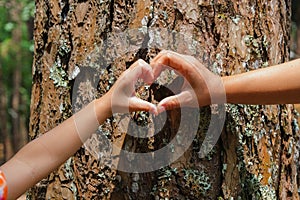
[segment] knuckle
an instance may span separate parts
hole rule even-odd
[[[146,62],[142,59],[138,59],[137,62],[139,65],[144,65],[145,63]]]

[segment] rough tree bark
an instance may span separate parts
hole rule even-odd
[[[205,63],[210,70],[222,76],[235,74],[288,61],[289,55],[289,46],[291,3],[289,0],[262,0],[258,1],[240,0],[199,0],[180,1],[172,0],[162,1],[140,0],[124,1],[120,0],[108,1],[68,1],[38,0],[36,4],[35,29],[35,52],[33,68],[33,82],[30,127],[30,135],[32,139],[44,133],[63,121],[72,114],[71,110],[106,92],[118,76],[132,63],[140,58],[150,61],[159,51],[161,47],[193,55]],[[201,109],[201,120],[197,135],[188,151],[177,161],[162,169],[147,173],[128,173],[116,171],[105,166],[88,151],[82,148],[55,172],[29,191],[28,196],[32,199],[218,199],[298,199],[298,174],[299,130],[292,105],[255,106],[248,105],[226,105],[227,118],[221,138],[210,154],[203,159],[199,159],[198,152],[209,122],[211,111],[210,107]],[[137,139],[126,136],[124,144],[125,149],[143,153],[158,148],[177,134],[175,129],[181,114],[176,110],[167,113],[166,125],[157,137],[146,139]],[[86,78],[78,92],[85,92],[87,99],[75,99],[72,103],[74,84],[77,78],[86,70],[87,62],[96,64],[92,67],[101,72],[98,77],[91,76]],[[113,141],[123,138],[125,133],[118,131],[115,118],[110,118],[101,128],[101,133]],[[162,85],[150,88],[145,98],[151,93],[156,101],[170,93]],[[150,117],[142,113],[138,113],[131,117],[140,123],[146,122]],[[119,37],[126,31],[130,46],[123,45]],[[184,41],[192,38],[198,45]],[[101,81],[95,86],[90,85],[97,79]],[[160,30],[160,34],[153,29]],[[87,93],[98,94],[93,96]]]
[[[299,58],[300,56],[300,5],[299,1],[293,0],[292,3],[293,6],[292,7],[293,9],[292,10],[293,16],[292,14],[292,19],[294,22],[297,30],[296,31],[296,37],[295,35],[292,41],[295,42],[292,44],[295,55],[294,56],[295,58]]]

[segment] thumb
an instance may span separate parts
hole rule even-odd
[[[152,113],[156,115],[158,114],[157,111],[157,109],[155,105],[149,102],[143,100],[137,97],[131,97],[129,100],[129,110],[130,112],[135,111],[147,111]]]
[[[185,91],[180,93],[179,94],[167,97],[160,102],[159,103],[157,106],[157,110],[158,114],[161,113],[166,110],[171,110],[177,108],[181,108],[179,107],[183,106],[188,103],[187,100],[191,96],[188,94],[189,93]]]

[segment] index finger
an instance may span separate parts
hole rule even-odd
[[[147,63],[141,59],[140,59],[131,65],[124,75],[125,76],[127,77],[127,80],[132,80],[130,81],[135,82],[139,79],[142,79],[148,84],[152,83],[154,79],[152,67]]]
[[[153,70],[151,66],[143,60],[142,61],[141,59],[137,61],[137,65],[135,69],[136,70],[137,70],[136,76],[136,80],[135,81],[139,78],[143,79],[147,84],[151,84],[153,82],[154,78],[153,74]]]
[[[175,52],[169,51],[163,51],[160,53],[152,60],[150,65],[152,66],[155,78],[163,69],[164,71],[164,65],[172,68],[179,72],[183,76],[185,77],[188,76],[188,75],[191,70],[192,64],[187,61],[184,57],[184,55],[179,54]]]

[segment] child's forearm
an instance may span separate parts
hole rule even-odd
[[[4,172],[7,180],[8,190],[8,199],[14,199],[21,195],[25,191],[56,169],[78,150],[82,145],[84,141],[90,137],[90,136],[105,119],[111,116],[110,101],[106,97],[95,100],[70,118],[58,126],[24,146],[14,157],[3,165],[0,170]]]
[[[225,77],[222,78],[226,92],[227,100],[228,103],[243,104],[275,104],[300,103],[300,59],[278,65],[241,74]]]

